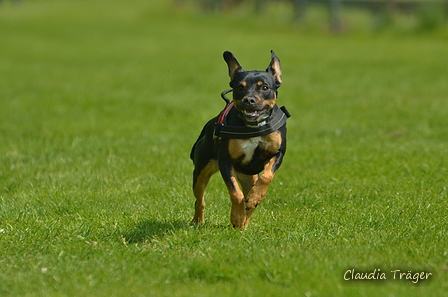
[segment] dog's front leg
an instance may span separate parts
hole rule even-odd
[[[247,224],[246,215],[245,198],[243,193],[238,184],[235,171],[231,163],[227,161],[225,162],[220,162],[219,166],[221,173],[223,179],[227,187],[230,197],[232,205],[231,214],[230,220],[234,228],[244,228]]]
[[[240,173],[237,172],[237,177],[242,189],[245,199],[245,201],[247,201],[249,193],[256,183],[258,179],[258,175],[247,175]],[[246,226],[249,225],[249,218],[247,215],[247,211],[246,213],[246,223],[245,221]]]
[[[274,177],[277,170],[281,164],[283,155],[279,155],[270,159],[270,161],[265,165],[264,170],[260,175],[246,197],[246,220],[249,220],[252,213],[255,209],[264,199],[267,192],[268,188]]]

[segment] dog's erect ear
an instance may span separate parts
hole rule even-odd
[[[282,82],[282,78],[281,75],[282,75],[280,59],[278,58],[273,50],[271,50],[271,62],[266,71],[271,73],[274,76],[277,88],[281,86]]]
[[[236,74],[236,73],[245,71],[243,69],[234,56],[231,52],[227,51],[225,51],[223,55],[223,56],[225,60],[228,65],[229,73],[230,78],[233,79]]]

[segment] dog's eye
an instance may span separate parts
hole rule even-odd
[[[242,85],[239,85],[237,88],[237,90],[242,91],[246,88]]]
[[[263,90],[261,91],[268,91],[269,89],[270,88],[266,85],[263,85],[261,89]]]

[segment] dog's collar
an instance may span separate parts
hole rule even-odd
[[[291,116],[285,107],[279,107],[275,105],[270,116],[266,119],[264,125],[256,126],[239,125],[239,126],[232,125],[228,125],[227,117],[231,110],[235,109],[233,101],[228,104],[220,114],[217,119],[215,126],[214,135],[215,139],[218,138],[230,138],[245,139],[260,136],[266,135],[276,131],[286,124],[286,120]]]

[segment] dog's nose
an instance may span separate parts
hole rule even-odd
[[[256,104],[256,99],[253,97],[246,97],[243,99],[243,103],[250,105],[252,105]]]

